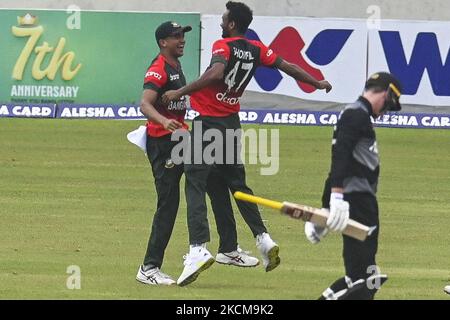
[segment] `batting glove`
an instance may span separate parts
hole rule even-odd
[[[348,223],[349,219],[349,203],[343,200],[343,193],[336,193],[332,192],[330,199],[330,209],[329,216],[327,220],[327,225],[330,230],[342,232],[346,227]]]
[[[305,233],[306,237],[311,243],[315,244],[319,243],[322,238],[325,237],[329,230],[325,227],[321,227],[316,225],[315,224],[310,222],[306,222],[305,225]]]

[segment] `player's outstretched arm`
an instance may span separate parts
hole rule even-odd
[[[319,81],[313,77],[308,73],[296,64],[290,63],[283,59],[275,66],[280,70],[297,80],[311,85],[320,90],[325,89],[327,93],[331,91],[332,87],[330,83],[325,80]]]
[[[185,95],[189,95],[192,93],[200,90],[223,79],[225,67],[225,64],[219,62],[215,63],[202,74],[198,79],[183,87],[176,90],[170,90],[164,93],[162,97],[164,103],[168,103],[171,101],[176,100]]]

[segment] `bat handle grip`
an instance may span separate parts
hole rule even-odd
[[[234,195],[235,199],[239,200],[253,203],[279,210],[283,207],[283,203],[259,197],[241,192],[238,191],[234,193]]]

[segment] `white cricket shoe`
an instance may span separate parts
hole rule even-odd
[[[139,268],[136,278],[136,280],[142,283],[153,285],[171,285],[176,283],[171,277],[166,274],[165,274],[157,267],[144,271],[142,264]]]
[[[260,251],[262,255],[263,264],[265,268],[266,272],[268,272],[276,268],[280,264],[279,249],[278,245],[273,241],[268,233],[263,233],[256,236],[256,246]]]
[[[255,267],[260,264],[258,259],[249,255],[249,252],[243,251],[239,246],[236,250],[231,252],[225,253],[218,253],[216,256],[216,262],[221,264],[232,265],[240,267]]]
[[[210,253],[205,247],[201,246],[197,246],[195,247],[191,247],[190,252],[184,258],[184,268],[182,273],[177,281],[178,286],[183,286],[187,285],[196,280],[199,274],[203,271],[209,268],[215,261],[213,257]]]
[[[448,285],[444,287],[444,291],[445,293],[450,294],[450,285]]]

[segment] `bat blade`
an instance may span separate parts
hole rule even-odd
[[[293,203],[287,202],[283,202],[283,206],[281,212],[295,219],[300,219],[304,221],[308,221],[313,223],[321,227],[326,227],[326,224],[329,214],[328,210],[316,208],[304,205]],[[347,226],[342,233],[346,235],[354,238],[363,242],[371,232],[371,228],[351,219],[350,218]]]
[[[322,227],[326,227],[326,223],[329,214],[328,210],[316,208],[295,203],[285,202],[279,202],[236,191],[233,196],[238,200],[254,203],[275,209],[295,219],[300,219],[304,221],[308,221]],[[342,233],[361,241],[364,241],[367,237],[375,229],[366,226],[356,221],[350,219],[348,225]]]

